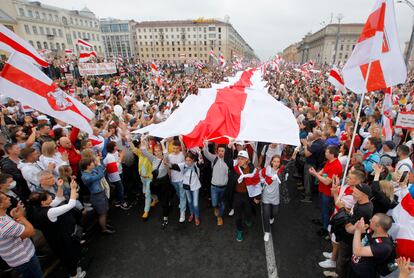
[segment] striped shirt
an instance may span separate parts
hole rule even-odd
[[[24,225],[17,222],[7,215],[3,215],[5,216],[0,216],[0,257],[11,267],[16,267],[28,262],[33,257],[35,253],[35,249],[33,244],[29,237],[22,240],[20,237],[23,233],[25,229]]]

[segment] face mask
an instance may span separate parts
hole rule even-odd
[[[15,188],[17,183],[16,181],[12,181],[14,182],[10,183],[9,188],[9,190],[11,190]]]

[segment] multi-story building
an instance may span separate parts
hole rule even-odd
[[[122,20],[116,19],[109,18],[105,19],[100,19],[100,27],[102,34],[102,39],[104,46],[104,53],[106,58],[109,58],[111,56],[116,57],[121,56],[127,58],[131,58],[135,57],[136,53],[135,49],[136,39],[136,35],[135,26],[136,22],[132,20]]]
[[[101,34],[97,17],[87,8],[80,10],[68,10],[48,5],[43,4],[37,1],[17,0],[2,0],[2,9],[17,22],[14,29],[16,33],[25,39],[38,50],[49,50],[58,54],[63,54],[65,49],[71,49],[78,52],[84,48],[75,44],[78,39],[82,39],[93,45],[93,49],[99,54],[103,54],[103,46],[101,38]]]
[[[330,24],[314,33],[308,33],[299,43],[298,50],[299,62],[303,63],[307,61],[312,60],[319,64],[345,63],[350,56],[362,31],[364,24],[355,23],[355,24],[336,24]],[[339,37],[337,49],[337,53],[335,56],[335,49],[338,31],[339,29]]]
[[[228,21],[228,19],[224,21],[213,19],[208,19],[200,18],[195,20],[154,21],[149,21],[141,22],[136,24],[137,49],[138,57],[142,61],[146,61],[159,60],[173,62],[196,61],[201,61],[206,63],[212,60],[209,53],[212,49],[217,57],[221,53],[227,61],[231,60],[234,56],[248,60],[257,58],[254,51]]]
[[[281,56],[285,61],[295,63],[299,63],[298,46],[300,45],[297,43],[293,43],[284,49],[282,54]]]

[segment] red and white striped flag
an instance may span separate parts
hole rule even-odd
[[[72,54],[73,52],[73,50],[71,49],[65,49],[65,53],[68,54]]]
[[[382,133],[386,141],[387,140],[392,140],[393,132],[393,122],[391,117],[392,107],[392,88],[390,87],[385,90],[385,91],[382,109],[382,124],[383,126]]]
[[[213,59],[217,61],[217,58],[213,49],[210,50],[210,55]]]
[[[93,46],[87,42],[81,39],[78,39],[76,44],[87,48],[91,49]]]
[[[151,72],[156,75],[158,74],[158,69],[156,65],[154,64],[156,63],[151,63]]]
[[[221,67],[225,67],[226,65],[226,61],[223,54],[221,52],[219,56],[220,65]]]
[[[200,62],[197,63],[197,68],[201,70],[204,68],[204,64]]]
[[[335,88],[337,90],[343,93],[344,94],[346,94],[347,91],[342,78],[336,66],[334,66],[330,71],[329,75],[328,80]]]
[[[87,107],[73,97],[69,96],[64,92],[47,76],[38,68],[27,61],[24,57],[17,53],[13,53],[10,57],[0,74],[0,90],[3,94],[20,102],[24,105],[28,105],[35,108],[41,112],[63,121],[91,134],[92,130],[89,123],[95,115]]]
[[[92,51],[84,51],[80,53],[79,58],[79,62],[87,62],[93,57],[95,57],[96,59],[97,55],[96,52]]]
[[[23,39],[18,36],[13,32],[6,27],[0,23],[0,49],[10,53],[17,52],[23,55],[30,60],[30,61],[43,67],[48,67],[49,63],[35,50],[33,46]]]
[[[373,10],[368,19],[356,44],[351,56],[346,63],[342,71],[342,75],[347,88],[356,93],[362,93],[379,90],[396,85],[405,83],[407,72],[406,66],[400,48],[394,9],[394,0],[377,0]]]

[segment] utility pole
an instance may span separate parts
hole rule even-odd
[[[338,22],[338,26],[337,30],[335,46],[335,51],[333,59],[333,64],[337,63],[336,62],[337,55],[338,49],[339,40],[340,36],[340,28],[341,20],[342,20],[344,16],[340,13],[339,13],[336,18],[337,18]]]

